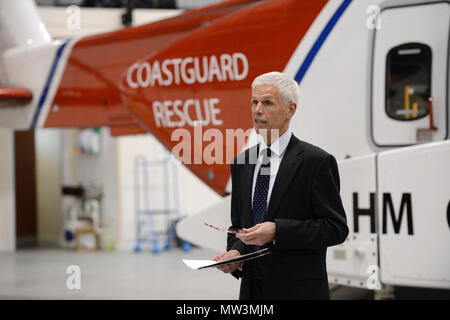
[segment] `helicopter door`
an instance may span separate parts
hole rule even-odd
[[[382,8],[379,17],[378,29],[374,29],[372,87],[371,104],[372,140],[377,146],[384,147],[411,145],[419,143],[443,140],[448,138],[448,93],[449,89],[448,76],[450,4],[446,2],[409,5]]]

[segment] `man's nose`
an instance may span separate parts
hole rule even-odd
[[[261,102],[258,102],[254,110],[255,113],[262,113],[263,109],[262,104]]]

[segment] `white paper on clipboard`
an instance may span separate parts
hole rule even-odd
[[[183,259],[183,261],[186,265],[192,269],[198,270],[207,268],[212,267],[216,267],[222,265],[243,261],[249,260],[261,257],[270,253],[269,248],[265,248],[248,254],[243,255],[224,261],[218,262],[211,260],[191,260]]]

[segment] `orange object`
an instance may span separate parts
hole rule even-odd
[[[429,121],[429,129],[433,131],[439,129],[434,125],[433,112],[433,108],[432,97],[429,97],[428,102]]]
[[[25,89],[9,87],[0,87],[0,100],[11,100],[28,101],[32,99],[32,93],[29,91]]]
[[[226,130],[247,130],[253,127],[250,102],[251,84],[255,76],[272,71],[283,71],[296,48],[311,25],[327,2],[326,0],[283,0],[261,1],[238,0],[224,2],[204,8],[186,12],[178,16],[150,24],[83,38],[77,41],[72,48],[52,104],[57,106],[49,111],[44,127],[89,127],[110,126],[112,136],[150,132],[170,151],[180,142],[172,140],[172,135],[176,129],[184,129],[191,134],[191,143],[204,152],[212,141],[204,136],[194,136],[194,121],[201,121],[203,135],[209,129],[217,130],[226,138]],[[204,182],[221,195],[226,195],[226,187],[230,176],[229,167],[230,153],[234,158],[243,148],[222,144],[222,163],[195,163],[193,151],[191,162],[184,164]]]

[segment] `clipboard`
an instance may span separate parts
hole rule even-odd
[[[219,262],[217,262],[210,260],[183,260],[184,263],[191,268],[199,270],[212,267],[215,267],[232,263],[249,260],[261,257],[271,253],[268,247],[248,254],[243,255],[230,259]]]

